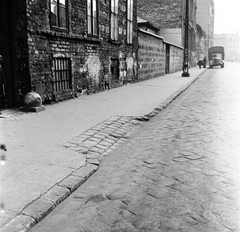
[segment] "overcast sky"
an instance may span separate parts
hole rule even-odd
[[[215,34],[226,33],[236,33],[236,32],[240,33],[240,0],[215,0]]]

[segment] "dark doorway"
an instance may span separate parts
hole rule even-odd
[[[165,57],[166,55],[165,60],[166,58],[165,67],[165,73],[168,74],[169,74],[170,70],[170,45],[169,44],[165,44],[166,48],[166,52]]]
[[[111,67],[112,81],[115,81],[119,79],[119,62],[117,58],[111,58]]]
[[[13,95],[15,91],[14,92],[13,83],[13,78],[11,52],[11,4],[11,0],[1,0],[0,3],[0,54],[2,57],[2,68],[6,82],[4,85],[5,91],[5,96],[0,99],[0,108],[9,108],[14,106],[14,99]]]

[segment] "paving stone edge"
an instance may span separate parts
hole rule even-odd
[[[162,103],[158,106],[151,112],[150,113],[145,115],[141,117],[137,117],[136,119],[142,121],[147,121],[151,118],[156,116],[158,114],[163,110],[172,102],[180,95],[190,87],[193,83],[197,81],[197,80],[201,75],[207,71],[207,69],[206,68],[203,72],[198,75],[192,80],[184,86],[174,93],[169,97]]]
[[[68,176],[64,178],[64,179],[57,183],[38,198],[33,201],[29,204],[9,222],[0,228],[0,232],[26,232],[28,231],[44,218],[73,192],[83,184],[91,175],[98,170],[99,165],[99,161],[95,158],[93,163],[92,161],[93,159],[87,159],[86,166],[79,168],[75,170]],[[158,106],[151,112],[143,116],[135,117],[136,120],[141,121],[149,121],[150,118],[154,117],[158,114],[163,110],[180,95],[192,85],[203,73],[207,71],[206,69],[192,80],[184,86],[169,97],[162,103]]]

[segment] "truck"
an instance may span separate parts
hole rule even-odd
[[[225,58],[224,47],[222,46],[213,46],[208,49],[208,56],[209,64],[209,68],[212,68],[216,66],[221,66],[219,67],[224,68],[224,56]]]

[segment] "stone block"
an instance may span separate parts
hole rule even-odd
[[[72,175],[70,175],[59,183],[57,184],[60,186],[70,189],[71,193],[72,192],[78,188],[85,180],[83,177]]]
[[[85,180],[91,176],[98,168],[98,166],[93,164],[87,164],[86,166],[79,169],[73,172],[72,175],[81,177]]]
[[[48,191],[48,192],[41,196],[43,197],[40,198],[50,201],[54,202],[55,205],[57,205],[70,195],[70,190],[68,188],[60,186],[55,186],[49,190]]]
[[[0,232],[25,232],[29,230],[31,228],[36,224],[36,222],[32,217],[24,215],[19,215],[13,219],[7,224],[0,229]]]
[[[54,203],[44,199],[37,199],[36,201],[32,203],[28,206],[22,211],[22,214],[29,216],[35,219],[37,223],[38,222],[41,221],[44,217],[48,215],[55,207]]]

